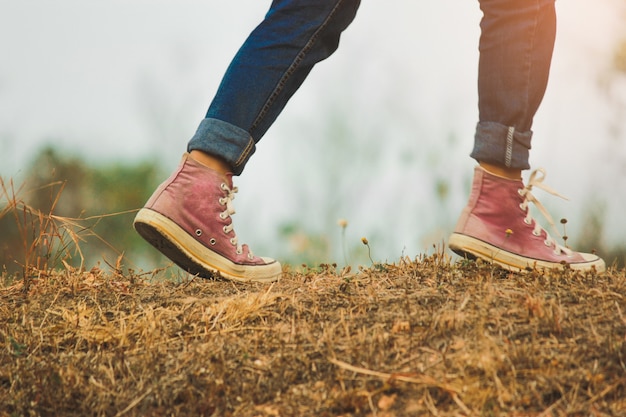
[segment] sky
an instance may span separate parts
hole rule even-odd
[[[338,233],[333,218],[348,218],[354,241],[365,235],[379,238],[379,255],[385,259],[420,252],[450,231],[464,202],[473,162],[469,157],[477,115],[476,85],[480,12],[477,2],[461,0],[417,1],[411,0],[364,1],[353,25],[343,34],[340,51],[316,68],[264,139],[239,182],[237,230],[251,243],[271,247],[277,223],[304,221],[314,231]],[[195,0],[0,0],[0,175],[17,176],[41,146],[48,143],[94,162],[156,159],[173,170],[203,115],[233,54],[262,17],[271,3],[258,0],[203,1]],[[626,96],[625,80],[610,74],[611,52],[616,38],[624,35],[624,2],[617,0],[558,0],[557,7],[559,19],[557,41],[548,91],[535,121],[531,164],[548,168],[547,183],[571,199],[565,203],[546,197],[544,204],[575,224],[584,221],[584,210],[594,201],[605,204],[610,240],[622,244],[626,223],[620,220],[626,196],[626,149],[623,119]],[[433,183],[445,183],[450,191],[444,202],[433,197]],[[343,142],[332,136],[338,124],[348,135]]]

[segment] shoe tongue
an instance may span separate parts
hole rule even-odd
[[[230,173],[226,173],[226,177],[225,177],[227,181],[227,184],[230,189],[233,189],[233,174],[229,172]]]

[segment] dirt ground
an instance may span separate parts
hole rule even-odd
[[[437,255],[343,272],[329,265],[301,272],[287,271],[280,282],[266,285],[186,278],[164,281],[131,272],[78,271],[71,268],[16,281],[5,276],[0,287],[0,416],[397,416],[626,416],[626,271],[611,270],[601,275],[570,272],[512,274],[482,263],[466,262],[452,264],[446,256]]]

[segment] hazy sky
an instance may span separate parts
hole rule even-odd
[[[0,64],[0,134],[3,174],[18,169],[26,151],[45,140],[54,140],[83,152],[97,151],[100,157],[117,156],[121,154],[140,155],[150,149],[154,136],[176,134],[188,136],[167,138],[173,148],[182,147],[202,116],[229,60],[247,34],[262,17],[270,2],[256,0],[206,1],[174,0],[54,0],[0,0],[0,48],[4,57]],[[365,1],[354,24],[346,33],[339,53],[319,67],[304,94],[320,89],[323,83],[333,84],[326,95],[331,95],[346,73],[356,73],[358,80],[365,79],[366,84],[357,87],[377,90],[394,89],[393,82],[411,71],[416,75],[411,79],[400,79],[405,88],[428,99],[436,108],[443,101],[467,103],[468,113],[475,113],[475,72],[479,14],[477,1],[443,0],[435,2],[417,2],[413,0]],[[578,79],[592,86],[604,60],[615,17],[609,6],[617,1],[603,0],[591,4],[583,0],[562,0],[557,2],[559,10],[559,35],[549,99],[563,101],[563,95],[579,87]],[[567,79],[565,89],[561,83],[562,77]]]
[[[202,116],[228,62],[244,38],[262,17],[270,3],[257,0],[229,1],[134,0],[112,1],[59,0],[54,2],[31,0],[12,1],[0,0],[0,47],[5,56],[0,67],[0,135],[4,174],[18,169],[26,151],[43,142],[52,140],[81,152],[98,152],[98,157],[118,156],[122,154],[139,155],[153,150],[155,141],[166,140],[171,149],[182,148]],[[334,63],[321,65],[316,80],[325,78],[323,72],[326,66],[332,75],[319,83],[335,84],[341,82],[342,72],[362,73],[382,68],[387,73],[373,72],[374,79],[366,79],[367,87],[379,91],[412,66],[440,80],[450,87],[463,76],[452,72],[465,65],[470,75],[465,92],[443,94],[467,101],[474,89],[474,81],[478,11],[477,4],[458,0],[420,6],[408,0],[391,2],[394,7],[382,7],[372,2],[365,2],[355,23],[345,35],[341,53],[331,59]],[[430,102],[437,102],[437,84],[421,82],[417,73],[413,83]],[[451,6],[458,11],[448,18],[444,15]]]
[[[53,143],[95,161],[156,156],[173,168],[202,117],[230,59],[252,28],[261,20],[271,1],[252,0],[206,1],[194,0],[0,0],[0,174],[14,176],[43,143]],[[281,180],[292,175],[288,170],[304,170],[295,156],[300,148],[306,150],[306,169],[314,171],[327,164],[326,149],[315,149],[316,137],[323,135],[332,114],[346,112],[353,134],[370,141],[385,141],[385,164],[377,174],[361,171],[351,177],[358,185],[359,177],[373,183],[419,183],[418,177],[428,170],[440,176],[453,171],[452,190],[460,190],[473,163],[468,157],[477,115],[476,77],[479,12],[477,1],[457,0],[379,0],[364,1],[354,24],[345,32],[339,52],[318,67],[262,143],[239,184],[249,196],[237,197],[241,204],[260,198],[258,181],[289,189]],[[597,184],[618,183],[622,189],[605,193],[609,212],[621,213],[626,192],[623,164],[626,156],[623,134],[617,146],[607,127],[619,117],[615,105],[601,95],[600,82],[606,78],[614,38],[620,34],[624,15],[621,0],[558,0],[559,32],[548,93],[536,121],[532,165],[548,167],[550,185],[575,200],[565,206],[577,216],[591,192],[603,188]],[[285,216],[294,208],[287,203],[258,208],[268,219],[270,209]],[[356,219],[386,214],[389,204],[362,214],[344,215]],[[398,154],[413,155],[415,168],[398,167]],[[403,237],[392,253],[420,244]],[[454,198],[450,213],[459,211],[466,196]],[[358,161],[358,152],[350,153],[352,144],[347,144],[345,159]],[[407,216],[420,201],[410,203]],[[292,165],[280,162],[287,155]],[[332,146],[320,139],[320,147]],[[243,220],[243,228],[255,227]],[[422,235],[434,232],[421,228]],[[396,145],[397,153],[386,151]],[[418,196],[429,194],[409,191]]]

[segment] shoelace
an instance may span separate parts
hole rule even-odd
[[[550,214],[534,195],[531,192],[532,188],[536,187],[558,197],[568,200],[567,198],[543,183],[547,174],[543,168],[532,171],[527,184],[523,189],[518,190],[518,193],[524,198],[524,202],[519,206],[528,213],[524,221],[530,225],[534,220],[535,226],[533,233],[536,236],[540,236],[543,230],[546,234],[546,238],[545,242],[546,246],[550,246],[554,245],[554,250],[555,254],[559,255],[563,253],[569,256],[573,253],[572,250],[560,245],[551,237],[549,233],[538,224],[532,217],[528,208],[528,203],[533,203],[535,206],[548,222],[551,226],[556,235],[561,236]]]
[[[226,206],[226,210],[220,213],[220,218],[224,220],[228,218],[232,215],[236,213],[234,208],[233,201],[235,197],[235,193],[238,193],[238,189],[235,185],[232,189],[225,183],[221,183],[220,188],[226,192],[226,196],[219,199],[219,203],[224,206]],[[236,253],[240,256],[243,252],[243,245],[238,244],[238,240],[236,235],[229,239],[231,244],[236,247]],[[224,234],[229,234],[233,229],[233,224],[231,219],[231,223],[223,227]],[[255,257],[252,252],[248,247],[248,253],[247,257],[251,260]]]

